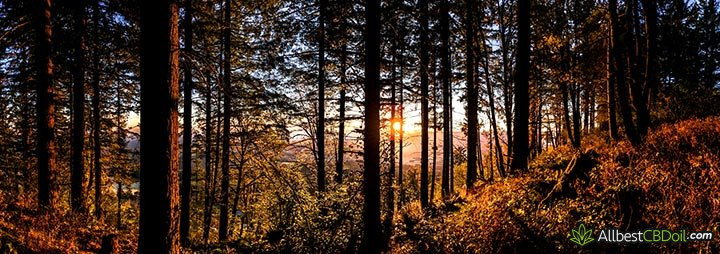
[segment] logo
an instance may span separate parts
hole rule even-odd
[[[586,229],[585,225],[581,223],[578,228],[576,231],[576,229],[572,229],[572,238],[569,240],[581,246],[584,246],[589,243],[595,240],[592,236],[592,229]]]

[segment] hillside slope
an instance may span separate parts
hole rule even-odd
[[[720,219],[720,117],[703,118],[660,126],[649,134],[644,145],[635,148],[624,142],[609,144],[597,137],[588,137],[582,152],[562,147],[544,153],[532,163],[530,172],[491,183],[480,183],[465,200],[457,200],[438,206],[423,215],[414,206],[404,210],[399,217],[393,252],[400,253],[432,252],[436,253],[539,252],[575,252],[582,249],[569,241],[571,229],[582,223],[593,228],[619,228],[625,230],[652,228],[686,229],[697,231],[713,231],[717,235]],[[718,240],[707,242],[668,244],[610,244],[593,242],[583,247],[583,251],[635,251],[648,252],[688,250],[713,253],[720,251]],[[573,157],[577,157],[567,174],[563,174]],[[555,186],[562,176],[566,176],[561,185]]]

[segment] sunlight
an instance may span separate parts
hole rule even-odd
[[[397,132],[401,132],[403,128],[402,129],[402,125],[401,121],[397,120],[399,121],[394,121],[392,125],[393,130]]]

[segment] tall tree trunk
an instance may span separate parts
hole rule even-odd
[[[177,135],[178,125],[179,76],[178,69],[179,49],[178,24],[178,3],[172,1],[143,1],[141,7],[141,135],[140,221],[139,226],[138,253],[179,253],[178,174],[178,139]]]
[[[429,94],[428,81],[428,28],[428,5],[427,0],[419,0],[420,18],[420,70],[421,102],[421,164],[420,197],[421,207],[424,209],[428,207],[428,142],[428,125],[429,121],[428,114],[428,98]]]
[[[122,228],[122,198],[123,188],[123,184],[120,180],[120,182],[118,182],[117,195],[117,205],[116,210],[117,208],[116,228],[119,230],[123,229]]]
[[[34,5],[33,8],[32,23],[35,30],[35,43],[33,55],[36,79],[37,94],[36,99],[37,121],[37,140],[38,194],[38,200],[40,205],[50,209],[54,208],[56,195],[57,186],[55,186],[56,157],[55,120],[55,105],[54,98],[55,94],[53,80],[53,64],[51,56],[52,32],[51,0],[33,0]]]
[[[205,184],[204,197],[203,230],[203,242],[206,243],[209,237],[210,224],[212,215],[212,209],[211,204],[214,197],[210,195],[211,193],[213,175],[211,174],[212,162],[212,119],[212,86],[210,82],[207,83],[207,91],[205,95],[205,148],[204,155],[205,159],[204,164],[205,176],[204,174]]]
[[[380,205],[380,121],[379,113],[380,109],[380,32],[380,0],[366,0],[365,61],[365,99],[364,103],[365,113],[364,154],[363,155],[364,167],[363,182],[364,204],[362,217],[363,221],[363,231],[360,250],[361,253],[379,253],[381,244]]]
[[[94,197],[94,214],[97,220],[102,216],[101,197],[102,172],[101,153],[102,149],[101,132],[100,89],[100,67],[100,56],[98,50],[93,50],[92,53],[93,70],[92,77],[92,86],[93,92],[91,104],[92,104],[93,118],[93,150],[94,184],[95,188]],[[92,34],[95,47],[100,45],[99,35],[100,33],[100,26],[99,22],[100,18],[99,1],[94,1],[93,8],[93,15],[94,25]]]
[[[392,50],[394,55],[393,56],[390,81],[391,89],[391,94],[390,107],[391,105],[390,130],[389,146],[390,152],[389,165],[387,177],[388,188],[387,189],[385,198],[386,210],[386,215],[383,222],[384,230],[384,249],[388,249],[393,229],[393,222],[395,198],[394,196],[395,190],[394,177],[396,169],[396,146],[395,137],[400,130],[395,128],[396,118],[396,105],[397,71],[397,67],[398,63],[397,58],[397,42],[393,42]]]
[[[614,69],[616,73],[615,78],[617,85],[618,101],[622,117],[625,132],[632,144],[640,144],[640,139],[635,128],[632,117],[632,112],[630,111],[628,91],[626,84],[625,70],[626,70],[625,62],[623,58],[624,50],[624,43],[621,39],[622,34],[621,34],[618,21],[617,6],[617,0],[608,0],[609,7],[610,19],[612,33],[611,37],[613,41],[612,46],[614,65]]]
[[[346,44],[341,45],[340,68],[340,81],[339,116],[338,139],[338,148],[336,166],[336,171],[335,180],[338,184],[342,183],[344,162],[344,147],[345,133],[346,89],[347,84],[346,77],[346,68],[347,48]]]
[[[644,123],[644,128],[640,129],[640,135],[646,135],[650,124],[650,112],[651,108],[650,99],[659,85],[658,66],[657,27],[657,5],[655,1],[649,0],[643,0],[641,1],[645,15],[646,46],[645,81],[643,93],[645,96],[642,101],[647,107],[644,112],[639,112],[638,121]]]
[[[438,151],[437,140],[438,123],[437,102],[437,83],[435,79],[433,87],[433,126],[432,124],[433,133],[432,150],[433,148],[432,168],[430,188],[430,202],[434,202],[435,193],[436,177],[437,169],[436,165],[437,159],[437,149]]]
[[[86,209],[85,204],[85,200],[82,186],[84,182],[85,172],[84,159],[83,155],[84,151],[85,135],[85,40],[86,20],[85,1],[81,0],[72,1],[73,13],[74,36],[73,41],[74,54],[73,58],[74,62],[72,67],[73,83],[73,103],[72,152],[71,189],[71,204],[72,210],[80,213],[84,213]]]
[[[224,99],[223,106],[223,126],[222,145],[221,180],[221,198],[220,207],[219,230],[219,240],[223,241],[227,240],[228,226],[229,178],[230,142],[230,137],[231,97],[232,90],[231,85],[231,71],[230,67],[231,55],[230,45],[231,45],[230,29],[231,23],[231,0],[225,0],[224,19],[225,25],[223,31],[223,99]]]
[[[573,132],[573,128],[571,126],[571,121],[569,111],[570,111],[569,106],[569,101],[568,103],[569,97],[569,90],[568,86],[567,81],[560,81],[560,87],[562,95],[563,120],[564,128],[565,128],[569,143],[571,143],[574,147],[579,148],[575,146],[575,141]]]
[[[440,4],[440,16],[441,42],[440,55],[442,63],[441,76],[443,104],[443,153],[442,176],[442,182],[441,187],[443,199],[448,197],[451,194],[450,189],[450,169],[451,165],[450,160],[452,149],[451,139],[452,137],[451,123],[450,116],[451,118],[450,96],[451,98],[450,84],[449,33],[449,9],[447,0],[442,0]]]
[[[316,139],[317,141],[317,178],[318,190],[321,192],[325,191],[325,69],[324,71],[325,63],[325,16],[327,0],[319,0],[319,22],[318,49],[318,114]]]
[[[405,200],[405,192],[403,176],[403,149],[404,121],[404,117],[403,113],[404,107],[404,67],[403,63],[404,47],[399,54],[400,71],[399,76],[399,120],[401,128],[398,136],[399,140],[398,142],[399,146],[398,157],[398,176],[399,196],[398,200],[399,208],[401,208]]]
[[[608,39],[607,42],[607,97],[608,103],[607,107],[608,111],[608,119],[609,136],[611,140],[617,140],[619,137],[616,114],[616,90],[615,92],[616,84],[616,78],[615,76],[616,72],[614,66],[613,47],[613,39]],[[610,27],[610,34],[614,34],[612,26]]]
[[[466,0],[466,11],[465,15],[466,35],[466,74],[467,96],[467,156],[466,189],[472,188],[477,177],[477,145],[478,121],[477,117],[478,109],[478,94],[474,74],[475,67],[474,58],[474,22],[473,18],[474,12],[473,0]]]
[[[512,78],[510,73],[512,72],[512,64],[510,58],[510,51],[511,39],[508,33],[508,28],[506,23],[506,5],[509,1],[504,0],[500,1],[499,20],[501,20],[499,25],[500,33],[499,32],[501,47],[502,79],[502,87],[504,107],[504,112],[506,128],[505,132],[507,143],[507,152],[504,156],[502,152],[502,147],[498,144],[496,148],[498,152],[498,160],[503,161],[498,163],[498,165],[502,165],[506,164],[510,167],[510,160],[512,155],[513,143],[513,104],[512,83]],[[508,161],[504,161],[506,157]],[[495,134],[499,136],[499,133]]]
[[[577,84],[574,84],[571,93],[571,101],[573,101],[573,140],[573,146],[580,149],[581,143],[581,128],[580,124],[581,120],[580,107],[580,89]]]
[[[487,50],[485,43],[485,37],[484,33],[480,33],[482,42],[483,52],[483,66],[486,85],[488,96],[490,122],[495,143],[495,150],[497,154],[496,158],[497,160],[498,170],[502,178],[505,176],[505,172],[504,163],[502,159],[502,155],[497,125],[494,89],[491,82],[489,66],[489,53]],[[490,171],[493,172],[493,167],[491,164]],[[492,154],[492,148],[489,152]],[[490,159],[492,162],[492,155]]]
[[[513,154],[511,170],[515,171],[520,170],[527,170],[528,150],[528,135],[529,95],[528,88],[529,84],[530,37],[530,0],[518,0],[517,5],[518,33],[516,60],[515,85],[515,114],[514,123],[515,127],[514,131]]]
[[[641,74],[642,64],[639,58],[639,33],[636,29],[637,0],[631,0],[627,2],[625,17],[626,23],[626,35],[627,56],[629,72],[631,79],[629,80],[633,106],[636,112],[636,119],[637,135],[641,139],[647,131],[647,123],[645,118],[647,117],[647,108],[645,96],[642,87],[644,83],[643,78],[644,78]]]
[[[183,100],[184,104],[183,117],[183,158],[181,189],[181,205],[180,228],[180,235],[182,246],[189,246],[190,242],[189,234],[190,228],[190,209],[192,170],[192,95],[193,83],[191,55],[193,51],[193,26],[192,28],[193,9],[191,0],[185,0],[184,23],[184,42],[185,52],[184,71]]]

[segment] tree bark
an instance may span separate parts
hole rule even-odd
[[[530,51],[530,0],[518,0],[517,4],[518,32],[518,37],[516,59],[515,88],[515,115],[514,122],[515,128],[514,130],[513,155],[511,167],[512,171],[523,170],[527,170],[528,150],[528,128],[529,102],[528,83],[529,85]]]
[[[347,84],[346,77],[346,69],[347,47],[344,43],[341,48],[340,65],[340,81],[339,116],[338,139],[338,148],[336,164],[336,168],[335,183],[342,184],[344,161],[344,149],[345,133],[346,89]]]
[[[608,106],[607,104],[608,112],[608,120],[609,136],[611,140],[617,140],[619,137],[616,114],[616,90],[615,92],[616,84],[616,78],[615,76],[616,72],[614,66],[613,47],[613,40],[608,38],[607,43],[607,94]],[[612,29],[614,28],[610,27],[611,34],[613,34]]]
[[[37,96],[36,109],[37,116],[36,120],[37,128],[37,145],[38,189],[38,200],[40,205],[50,209],[54,208],[57,189],[55,182],[56,160],[55,116],[55,105],[54,98],[55,94],[53,80],[53,70],[54,68],[51,56],[52,34],[52,27],[51,0],[34,0],[32,20],[35,36],[35,43],[33,55],[36,79]]]
[[[318,114],[316,139],[317,141],[317,179],[318,189],[321,193],[325,191],[325,69],[324,71],[325,63],[325,16],[326,0],[319,0],[319,22],[318,49]]]
[[[640,144],[640,139],[635,128],[632,117],[632,113],[629,104],[628,89],[625,82],[626,82],[625,72],[626,68],[624,59],[622,57],[624,53],[622,35],[619,27],[617,9],[617,0],[608,0],[610,19],[612,33],[611,37],[613,41],[612,46],[614,65],[614,69],[616,73],[615,78],[617,85],[618,101],[622,117],[625,132],[632,144]]]
[[[193,14],[192,0],[185,0],[184,19],[184,40],[185,52],[184,70],[183,101],[184,105],[183,116],[183,155],[182,160],[183,160],[181,188],[181,205],[180,228],[180,235],[182,246],[189,246],[190,242],[189,234],[190,228],[190,209],[192,170],[192,98],[193,80],[191,55],[193,51],[193,26],[192,22]]]
[[[85,36],[86,20],[85,1],[81,0],[72,1],[74,34],[73,43],[74,62],[72,67],[73,85],[73,117],[72,121],[73,125],[72,130],[72,157],[71,162],[72,166],[71,175],[71,207],[74,212],[84,213],[86,209],[83,188],[85,173],[84,159],[83,155],[84,151],[85,135]]]
[[[443,104],[443,153],[442,176],[441,188],[442,192],[442,199],[446,198],[451,194],[450,185],[450,174],[452,146],[451,141],[452,136],[451,123],[451,117],[450,96],[451,98],[450,84],[449,33],[449,9],[447,0],[442,0],[440,4],[440,16],[441,42],[440,55],[442,63],[441,75]]]
[[[646,135],[651,121],[650,116],[651,107],[650,101],[651,95],[655,93],[655,91],[659,85],[658,66],[657,28],[657,6],[656,1],[648,0],[643,0],[641,1],[645,15],[646,46],[645,81],[643,92],[645,97],[642,99],[643,103],[647,105],[645,112],[640,112],[638,117],[640,122],[644,123],[644,128],[640,129],[640,135]]]
[[[94,199],[94,214],[97,220],[102,216],[101,198],[102,170],[102,164],[101,160],[102,142],[100,138],[102,130],[101,129],[100,92],[101,87],[100,86],[100,56],[98,50],[93,50],[92,55],[93,68],[92,79],[92,88],[93,92],[91,104],[92,104],[93,118],[93,150],[94,184],[95,188]],[[94,24],[92,36],[93,36],[94,45],[99,46],[100,23],[99,25],[100,18],[99,1],[95,1],[93,5],[93,14]]]
[[[227,240],[228,226],[229,184],[230,136],[231,100],[231,73],[230,64],[231,52],[230,48],[231,32],[230,28],[231,24],[231,0],[225,0],[224,13],[224,19],[225,25],[223,29],[223,100],[223,124],[222,147],[221,178],[221,196],[220,207],[219,230],[219,240],[223,241]]]
[[[362,216],[363,220],[363,230],[360,253],[379,253],[381,244],[380,203],[380,120],[379,114],[380,108],[380,33],[380,0],[366,0],[366,7],[365,58],[366,62],[365,67],[365,119],[364,152],[363,156],[364,166],[363,184],[364,204]]]
[[[429,94],[428,79],[428,5],[427,0],[419,0],[420,18],[420,70],[421,102],[421,161],[420,198],[421,208],[426,209],[428,206],[428,145],[428,127],[429,123],[428,112],[428,98]]]
[[[474,58],[474,25],[472,16],[474,12],[473,0],[466,0],[466,11],[465,15],[466,35],[466,64],[467,106],[467,156],[466,189],[472,188],[477,177],[477,143],[478,121],[477,117],[478,107],[478,94],[474,74],[475,67]]]
[[[177,135],[178,125],[179,78],[178,67],[179,52],[178,19],[178,2],[171,1],[143,1],[141,7],[141,135],[140,140],[141,144],[140,215],[138,246],[138,253],[179,253],[178,192],[178,139]]]

